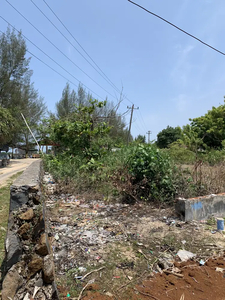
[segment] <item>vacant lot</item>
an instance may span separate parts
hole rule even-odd
[[[178,300],[201,299],[212,299],[211,289],[215,290],[213,299],[224,299],[220,296],[225,294],[224,279],[225,262],[223,258],[225,243],[224,234],[215,231],[215,219],[210,219],[206,222],[183,222],[177,218],[172,208],[159,208],[141,203],[133,205],[116,203],[112,204],[99,201],[87,201],[78,195],[60,194],[48,195],[46,203],[53,249],[59,291],[62,299],[81,299],[84,295],[85,299],[155,299],[159,300],[170,299]],[[192,261],[179,265],[178,251],[183,249],[190,251],[195,255]],[[50,193],[54,192],[55,186],[50,177],[46,178],[47,188]],[[214,262],[210,257],[217,257]]]

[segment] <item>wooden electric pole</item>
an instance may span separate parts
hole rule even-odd
[[[150,137],[151,131],[149,131],[145,134],[148,134],[148,143],[150,143]]]
[[[129,143],[130,135],[132,122],[133,114],[133,110],[135,109],[139,109],[139,107],[135,108],[134,109],[134,105],[133,103],[132,107],[129,107],[127,106],[128,109],[131,109],[131,114],[129,127],[127,141],[127,146]]]

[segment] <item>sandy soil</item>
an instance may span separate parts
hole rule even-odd
[[[6,167],[0,168],[0,187],[2,187],[7,184],[7,180],[12,176],[17,173],[25,170],[31,163],[35,161],[35,159],[28,158],[26,159],[14,159],[10,160],[10,164]]]

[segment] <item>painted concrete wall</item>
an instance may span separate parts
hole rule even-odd
[[[196,198],[186,199],[178,199],[175,206],[176,211],[185,221],[196,220],[202,220],[207,219],[212,216],[221,217],[225,217],[225,194],[218,194],[216,195],[210,195]]]

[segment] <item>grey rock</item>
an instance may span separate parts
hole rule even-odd
[[[10,196],[10,211],[12,211],[16,210],[22,206],[23,204],[27,204],[29,197],[28,190],[24,188],[25,189],[19,190],[19,191],[12,186],[10,189],[11,189]]]
[[[3,282],[2,297],[1,299],[4,300],[13,299],[18,289],[19,289],[23,282],[23,277],[19,275],[18,271],[13,267],[7,274]]]
[[[12,232],[8,232],[6,242],[6,269],[8,270],[15,264],[20,260],[22,253],[22,247],[20,241],[20,240],[16,234]]]
[[[52,283],[54,280],[54,267],[53,260],[51,255],[48,255],[44,257],[43,275],[43,276],[45,284],[46,283]]]

